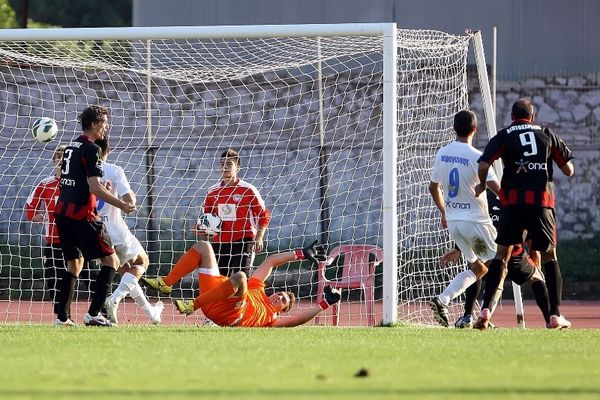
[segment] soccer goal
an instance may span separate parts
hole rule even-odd
[[[147,275],[164,275],[195,239],[192,229],[208,188],[219,182],[219,154],[229,147],[241,153],[241,177],[258,188],[273,216],[266,237],[267,253],[295,248],[319,238],[332,250],[341,245],[373,245],[383,249],[383,261],[372,259],[368,275],[360,282],[373,297],[359,289],[343,290],[339,325],[365,325],[370,322],[434,324],[427,302],[464,266],[439,267],[438,258],[450,247],[447,233],[440,228],[439,216],[427,190],[434,153],[454,137],[451,120],[456,112],[468,107],[466,69],[471,34],[455,35],[429,30],[406,30],[389,23],[322,25],[1,30],[0,35],[0,227],[0,322],[49,322],[53,319],[43,262],[44,224],[28,222],[23,207],[37,183],[54,172],[50,160],[56,145],[65,144],[80,134],[78,115],[87,105],[98,104],[110,108],[111,161],[123,167],[138,197],[139,211],[125,219],[147,250],[152,261]],[[306,262],[282,266],[268,283],[271,288],[292,290],[299,296],[299,309],[316,300],[321,274]],[[30,127],[39,116],[56,119],[60,131],[53,141],[43,144],[33,140]],[[77,288],[73,311],[76,321],[85,313],[90,287],[83,276]],[[344,276],[344,259],[340,256],[323,267],[325,279],[333,280]],[[190,297],[196,290],[193,274],[175,288],[172,297]],[[200,322],[202,316],[179,317],[168,304],[162,323]],[[123,321],[143,322],[146,318],[133,307],[125,307]],[[318,323],[331,324],[331,316],[325,313]],[[257,254],[256,265],[265,254]]]

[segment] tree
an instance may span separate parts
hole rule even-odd
[[[110,2],[94,0],[38,0],[34,1],[29,1],[29,18],[34,21],[64,27],[108,27],[131,26],[132,20],[132,0],[111,0]],[[21,0],[0,0],[0,2],[9,1],[16,14],[16,20],[20,19],[21,5]]]
[[[8,0],[0,0],[0,28],[17,28],[18,25],[15,13]]]

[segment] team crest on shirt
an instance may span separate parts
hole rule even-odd
[[[518,174],[522,171],[526,173],[527,173],[527,161],[526,161],[522,159],[521,160],[514,163],[518,165],[518,168],[516,172]]]
[[[232,196],[232,200],[236,203],[239,203],[241,201],[242,197],[243,196],[239,194],[235,194]]]

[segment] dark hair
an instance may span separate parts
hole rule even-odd
[[[512,109],[512,119],[528,119],[532,117],[535,113],[535,109],[533,105],[530,100],[526,99],[519,99],[513,104]]]
[[[230,148],[226,150],[221,154],[221,159],[226,158],[233,159],[239,167],[240,165],[240,161],[239,154],[234,150]]]
[[[295,304],[296,298],[294,294],[294,293],[287,291],[289,292],[283,292],[286,293],[288,296],[290,301],[288,305],[288,306],[283,309],[282,308],[282,312],[286,312],[290,311],[294,304]]]
[[[477,118],[475,114],[471,111],[467,110],[460,110],[454,117],[453,127],[458,137],[468,137],[472,132],[476,130],[477,126]]]
[[[91,128],[92,124],[100,122],[104,116],[108,116],[108,111],[105,107],[97,105],[94,105],[86,107],[79,117],[81,124],[82,130],[86,131]]]
[[[105,139],[98,139],[94,141],[95,144],[99,146],[102,151],[102,156],[106,156],[109,152],[110,148],[109,146],[108,137],[103,138]]]

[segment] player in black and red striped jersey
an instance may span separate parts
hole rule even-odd
[[[496,257],[490,264],[485,288],[482,308],[477,326],[485,328],[490,316],[488,306],[491,298],[506,272],[506,264],[511,253],[513,245],[521,243],[524,230],[531,236],[531,251],[540,251],[542,264],[548,288],[551,314],[549,327],[563,329],[572,325],[560,313],[560,304],[562,292],[562,280],[556,252],[556,242],[555,199],[553,177],[553,162],[567,176],[574,175],[573,155],[570,149],[550,128],[534,124],[535,113],[533,104],[529,100],[521,99],[512,104],[512,124],[499,132],[491,139],[479,160],[479,174],[480,182],[474,189],[478,196],[486,190],[486,180],[487,172],[494,161],[501,158],[504,164],[501,184],[500,199],[503,209],[498,228],[498,236],[496,241],[498,245]]]
[[[63,153],[66,147],[65,145],[58,145],[54,151],[52,158],[52,162],[54,166],[54,174],[40,181],[31,193],[27,199],[25,207],[25,213],[27,220],[37,223],[44,223],[44,237],[45,245],[43,249],[44,276],[45,284],[45,296],[51,300],[55,300],[57,288],[57,279],[65,268],[62,250],[56,226],[54,222],[54,212],[59,192],[59,181],[61,173],[61,164]],[[95,265],[92,261],[89,261],[85,279],[89,282]]]
[[[57,229],[67,267],[58,288],[55,325],[75,325],[70,317],[70,306],[76,282],[83,267],[84,259],[100,259],[101,266],[88,312],[84,317],[84,325],[110,326],[110,322],[99,313],[106,298],[116,270],[119,265],[119,260],[115,253],[110,240],[96,209],[96,196],[127,213],[135,211],[136,207],[132,202],[126,202],[113,195],[99,180],[103,176],[101,149],[92,141],[105,138],[108,130],[108,111],[102,106],[89,106],[82,113],[80,117],[83,134],[73,141],[65,148],[61,164],[60,191],[54,214]]]

